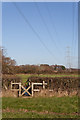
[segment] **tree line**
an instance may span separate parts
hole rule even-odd
[[[10,58],[11,57],[7,57],[5,53],[6,53],[4,49],[2,48],[0,48],[0,53],[2,56],[2,62],[1,60],[2,64],[2,73],[5,74],[20,74],[18,73],[26,74],[36,74],[34,73],[39,74],[41,74],[50,73],[48,74],[58,72],[62,72],[66,70],[65,66],[61,65],[63,66],[55,65],[42,64],[38,65],[28,65],[30,64],[22,65],[17,65],[15,60]]]

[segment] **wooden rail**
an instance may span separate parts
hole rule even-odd
[[[47,85],[47,82],[46,84],[44,80],[43,83],[33,83],[32,81],[32,95],[33,97],[35,90],[37,92],[41,90],[37,89],[34,89],[34,85],[43,85],[43,89],[45,89],[45,85]]]
[[[11,81],[11,90],[14,91],[19,91],[19,96],[23,96],[26,92],[31,96],[35,95],[34,94],[34,92],[37,92],[41,90],[37,89],[34,89],[34,85],[42,85],[44,90],[46,88],[44,87],[48,84],[44,82],[46,81],[43,81],[43,83],[33,83],[32,81],[31,85],[29,82],[29,85],[27,89],[19,82],[20,83],[12,83]],[[18,85],[18,89],[14,89],[13,86],[14,85]],[[32,95],[29,91],[30,87],[32,91]],[[24,91],[23,92],[21,91],[23,88]]]

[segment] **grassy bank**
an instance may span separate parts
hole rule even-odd
[[[78,117],[77,113],[78,111],[78,100],[77,96],[73,96],[75,97],[63,97],[57,98],[59,97],[55,97],[47,98],[49,97],[44,98],[40,97],[36,98],[5,98],[5,97],[1,100],[3,100],[2,109],[3,107],[3,118],[18,118],[16,117],[21,118],[76,118]]]

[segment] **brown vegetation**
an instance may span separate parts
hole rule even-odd
[[[5,74],[20,74],[18,73],[25,74],[36,74],[34,73],[39,74],[52,74],[56,73],[57,75],[58,73],[62,74],[60,73],[64,74],[63,73],[67,74],[74,73],[72,74],[77,73],[78,75],[78,70],[74,69],[70,69],[70,70],[65,68],[65,66],[61,65],[50,65],[46,64],[34,65],[22,65],[18,66],[17,67],[16,62],[13,58],[12,60],[11,58],[6,56],[6,52],[5,49],[1,48],[0,49],[0,56],[2,56],[2,59],[0,59],[0,65],[2,62],[2,73]]]
[[[9,89],[11,82],[11,81],[14,82],[21,82],[21,78],[15,75],[3,75],[2,78],[2,87],[7,90],[8,89]]]
[[[42,84],[43,80],[47,83],[46,89],[44,90],[39,91],[41,92],[35,93],[35,95],[42,96],[59,96],[57,97],[64,96],[69,96],[67,95],[71,96],[74,95],[78,95],[79,86],[79,82],[78,77],[57,77],[53,78],[47,77],[43,78],[45,77],[41,78],[43,77],[30,77],[29,80],[30,78],[31,82],[39,82],[40,83],[41,82]],[[35,89],[38,89],[38,86],[35,86]],[[40,85],[39,88],[40,90]],[[51,90],[53,91],[48,91]]]
[[[15,91],[14,92],[10,90],[6,90],[2,89],[2,97],[18,97],[18,93],[19,92]]]

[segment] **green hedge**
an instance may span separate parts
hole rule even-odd
[[[28,79],[32,82],[43,82],[43,79],[47,84],[46,88],[50,88],[57,91],[60,89],[61,90],[68,90],[66,91],[78,90],[79,86],[80,86],[79,83],[79,78],[77,77],[53,77],[55,78],[47,77],[31,77]]]
[[[14,82],[21,82],[21,78],[15,75],[2,75],[2,87],[3,89],[5,84],[8,89],[11,83],[11,81]]]

